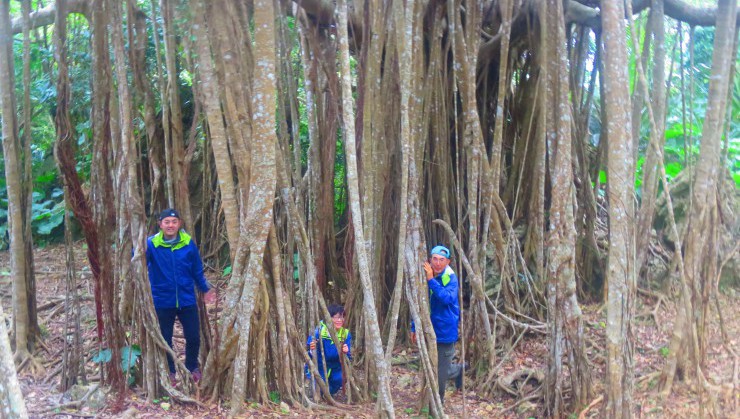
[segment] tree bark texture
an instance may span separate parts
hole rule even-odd
[[[547,289],[548,315],[550,319],[550,333],[549,337],[550,355],[545,393],[548,412],[553,417],[565,416],[566,410],[563,395],[563,357],[567,357],[570,371],[572,402],[575,409],[587,401],[590,381],[585,355],[585,346],[580,307],[576,298],[575,257],[576,236],[573,205],[575,190],[573,183],[572,148],[571,126],[572,120],[572,106],[569,99],[568,68],[562,4],[559,0],[548,0],[546,4],[546,48],[547,52],[546,89],[546,128],[551,181],[551,198],[549,216],[549,230],[546,241],[548,251],[547,270]]]
[[[352,216],[356,254],[363,294],[363,310],[366,324],[367,342],[366,347],[375,367],[377,386],[377,410],[379,416],[391,418],[395,417],[392,398],[390,391],[388,365],[384,355],[377,315],[373,287],[370,281],[370,268],[365,244],[362,211],[360,203],[354,122],[354,105],[351,94],[352,89],[347,28],[347,6],[344,0],[340,0],[338,6],[338,40],[339,44],[342,100],[343,131],[345,142],[345,151],[347,158],[347,181],[349,188],[349,205]]]
[[[28,418],[28,414],[16,373],[12,350],[10,344],[8,331],[5,322],[3,318],[0,322],[0,417],[11,419],[23,419]],[[0,316],[4,317],[1,301],[0,303]]]
[[[704,389],[711,389],[702,370],[705,366],[707,346],[706,325],[710,299],[717,291],[718,255],[719,217],[717,203],[722,164],[720,164],[721,144],[733,54],[732,49],[735,45],[736,10],[737,0],[721,0],[719,4],[706,112],[701,141],[701,150],[693,182],[692,206],[685,236],[684,263],[685,278],[682,278],[682,293],[669,349],[670,354],[662,378],[664,395],[670,392],[677,371],[681,370],[685,378],[696,378]]]
[[[633,361],[632,356],[633,344],[631,328],[636,288],[635,239],[633,223],[635,219],[634,198],[634,179],[630,113],[629,78],[624,63],[627,59],[627,50],[625,38],[624,7],[623,2],[605,2],[602,6],[604,89],[603,105],[606,110],[606,130],[608,137],[608,178],[607,191],[609,206],[609,247],[607,280],[608,284],[606,333],[607,339],[607,389],[604,413],[609,418],[630,418],[633,414]]]
[[[26,219],[26,190],[23,184],[24,163],[21,159],[21,144],[18,134],[14,81],[13,39],[10,29],[9,0],[2,0],[0,4],[0,76],[0,108],[2,115],[2,133],[3,155],[5,162],[5,173],[8,202],[8,227],[10,239],[10,268],[12,277],[13,323],[13,341],[16,353],[16,360],[21,361],[28,357],[34,348],[36,325],[32,323],[31,308],[35,308],[35,295],[28,292],[28,286],[33,280],[33,270],[26,264],[29,257],[27,244],[31,242],[30,229],[26,229],[26,224],[31,222]]]
[[[233,414],[240,412],[248,378],[246,374],[251,317],[255,304],[255,292],[259,283],[265,279],[262,265],[269,232],[273,221],[273,204],[276,188],[276,162],[277,140],[275,132],[275,100],[276,84],[274,10],[272,0],[255,1],[255,57],[258,57],[255,62],[252,105],[253,111],[253,130],[254,136],[251,146],[253,156],[251,167],[250,179],[242,181],[249,182],[249,200],[246,218],[240,220],[240,235],[246,235],[245,243],[249,250],[249,257],[243,277],[243,288],[238,309],[239,315],[237,320],[239,337],[237,354],[234,360],[234,381],[231,397]]]
[[[643,233],[636,236],[636,273],[640,273],[644,267],[648,252],[648,246],[650,241],[658,191],[659,171],[659,166],[656,160],[663,155],[665,140],[666,86],[665,64],[666,60],[665,31],[663,1],[655,1],[650,11],[649,28],[648,37],[651,31],[654,38],[653,79],[652,84],[653,90],[650,98],[652,102],[655,125],[650,134],[650,143],[655,144],[646,150],[646,157],[642,169],[643,176],[641,202],[637,221],[636,230]],[[638,138],[632,138],[634,144],[639,144],[639,130],[637,132]],[[633,148],[633,155],[638,151]],[[633,135],[637,131],[633,129]],[[649,43],[646,38],[645,44]]]

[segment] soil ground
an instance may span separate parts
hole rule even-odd
[[[108,406],[94,412],[88,405],[79,409],[58,408],[68,398],[58,390],[64,325],[63,297],[65,293],[65,251],[63,246],[56,245],[34,251],[37,291],[38,318],[42,331],[43,347],[35,354],[43,367],[35,376],[24,370],[20,375],[21,386],[31,417],[122,417],[124,413],[113,413]],[[675,316],[674,303],[660,304],[655,317],[649,315],[657,303],[657,297],[641,293],[637,305],[638,318],[634,322],[635,399],[638,417],[655,418],[691,418],[710,415],[706,408],[710,403],[696,391],[696,385],[680,381],[675,384],[673,393],[664,399],[657,392],[658,374],[664,366]],[[718,413],[720,417],[740,417],[740,397],[738,361],[724,346],[716,309],[711,307],[706,374],[711,382],[733,386],[735,390],[718,398]],[[529,418],[545,417],[541,398],[521,402],[515,397],[499,391],[492,396],[481,394],[474,385],[465,392],[465,413],[466,417]],[[135,386],[125,400],[125,416],[141,418],[208,418],[225,417],[228,409],[220,405],[198,407],[173,404],[163,400],[149,404]],[[603,380],[605,372],[605,311],[598,306],[584,306],[584,329],[587,335],[587,348],[593,379],[591,400],[597,400],[603,393]],[[420,379],[414,362],[393,365],[392,392],[397,417],[422,417],[416,409],[420,394]],[[373,417],[374,403],[366,402],[342,410],[320,411],[288,406],[247,404],[245,417]],[[526,368],[546,371],[547,349],[544,335],[532,334],[524,337],[504,362],[502,375]],[[92,287],[90,271],[83,262],[85,255],[81,244],[75,246],[80,294],[83,298],[81,324],[86,355],[94,352],[95,318],[92,302]],[[736,290],[725,290],[720,296],[720,304],[730,346],[735,353],[740,353],[740,299]],[[6,315],[10,317],[10,281],[8,252],[0,252],[0,294]],[[445,402],[446,412],[453,418],[463,417],[463,396],[450,382]],[[595,418],[601,416],[602,402],[598,402],[581,417]],[[88,377],[92,382],[99,373],[96,364],[88,361],[86,365]],[[413,349],[398,347],[396,359],[413,356]]]

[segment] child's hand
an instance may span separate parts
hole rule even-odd
[[[349,352],[349,348],[347,344],[343,344],[342,348],[342,352],[345,354],[347,354]]]
[[[316,342],[313,340],[311,341],[309,346],[310,350],[315,350],[316,348]]]

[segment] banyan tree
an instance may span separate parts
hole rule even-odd
[[[348,402],[375,400],[377,416],[395,417],[389,376],[394,346],[407,341],[410,320],[416,324],[423,386],[419,403],[437,418],[445,415],[436,390],[436,348],[421,264],[434,244],[448,244],[462,285],[461,357],[471,366],[465,381],[484,395],[502,391],[501,364],[524,335],[543,335],[549,352],[546,370],[530,375],[549,416],[562,418],[587,406],[595,397],[580,304],[602,302],[607,312],[604,414],[614,418],[633,415],[633,320],[638,284],[651,278],[651,246],[659,239],[673,248],[664,275],[676,284],[677,320],[660,388],[668,393],[677,379],[694,380],[713,403],[723,387],[703,373],[707,350],[706,324],[724,262],[733,255],[734,204],[738,190],[728,171],[726,138],[731,137],[737,49],[737,0],[720,0],[716,6],[681,0],[368,0],[364,1],[178,0],[61,0],[46,2],[23,0],[23,14],[8,0],[0,0],[0,92],[13,288],[13,343],[18,364],[30,358],[40,331],[36,326],[30,220],[30,75],[17,81],[13,41],[23,41],[24,63],[32,42],[53,42],[53,54],[46,70],[54,79],[54,158],[63,182],[65,199],[81,231],[93,277],[99,349],[111,351],[102,379],[124,397],[128,378],[120,366],[137,346],[141,351],[137,381],[151,400],[164,394],[183,404],[229,399],[232,414],[240,413],[245,399],[268,402],[273,391],[288,404],[318,408],[315,395],[328,390],[320,379],[311,392],[304,380],[304,365],[316,376],[318,361],[307,354],[305,338],[321,319],[330,326],[327,303],[343,301],[355,342],[345,387]],[[155,213],[170,206],[178,208],[219,288],[216,318],[201,314],[203,381],[174,388],[167,378],[166,355],[171,352],[159,333],[144,257],[146,237],[154,232]],[[670,84],[695,77],[687,68],[696,28],[711,27],[714,37],[705,114],[680,116],[704,120],[701,136],[683,133],[695,156],[680,177],[667,175],[665,153],[668,107],[691,100],[688,89]],[[79,368],[68,368],[63,380],[71,385],[79,375]],[[89,169],[82,175],[79,162],[87,152]]]

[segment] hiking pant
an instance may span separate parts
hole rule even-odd
[[[437,342],[438,368],[438,381],[439,393],[441,401],[444,402],[444,397],[447,380],[455,378],[458,389],[461,386],[462,372],[462,368],[461,364],[451,363],[455,353],[455,343],[441,343]]]
[[[179,318],[182,327],[186,342],[186,349],[185,366],[191,372],[198,368],[198,360],[200,343],[199,328],[199,319],[197,305],[186,306],[188,307],[174,308],[168,308],[164,309],[156,308],[156,312],[158,319],[162,335],[169,346],[174,347],[172,342],[175,319]],[[175,366],[174,361],[169,354],[167,358],[170,373],[175,373]]]

